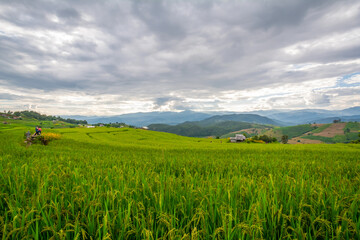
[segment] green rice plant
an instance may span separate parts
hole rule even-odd
[[[53,129],[54,133],[61,134],[62,138],[46,146],[34,145],[27,148],[22,145],[22,135],[28,126],[15,125],[0,128],[0,209],[0,239],[7,239],[216,239],[360,239],[360,233],[360,146],[352,144],[285,145],[281,144],[227,144],[220,140],[182,137],[171,134],[133,129],[97,128],[93,129],[75,128]]]

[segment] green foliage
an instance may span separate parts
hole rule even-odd
[[[259,136],[255,136],[251,138],[254,140],[260,140],[266,143],[278,142],[277,141],[277,139],[272,137],[270,137],[267,135],[261,135]]]
[[[347,122],[345,128],[351,129],[349,130],[351,131],[359,131],[360,129],[360,123],[356,122]]]
[[[281,141],[283,144],[287,144],[288,142],[289,137],[287,135],[283,135],[281,138]]]
[[[344,129],[344,134],[350,133],[350,129],[346,127]]]
[[[20,125],[0,125],[0,235],[2,239],[191,239],[360,239],[360,204],[358,200],[360,185],[359,177],[360,167],[359,157],[360,145],[350,144],[315,145],[265,144],[225,144],[222,140],[181,137],[173,134],[126,128],[96,128],[92,129],[78,128],[57,129],[53,131],[62,135],[61,139],[53,142],[47,146],[35,145],[26,148],[20,144],[23,140],[23,133],[27,128]]]

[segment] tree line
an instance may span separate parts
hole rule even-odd
[[[32,111],[25,110],[25,111],[8,112],[8,114],[19,117],[24,117],[31,118],[42,121],[52,121],[54,120],[61,121],[73,124],[87,124],[87,121],[85,120],[79,120],[68,118],[66,119],[59,116],[54,116],[42,114]]]

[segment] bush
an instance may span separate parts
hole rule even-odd
[[[251,138],[249,138],[244,141],[247,143],[267,143],[262,140]]]
[[[61,138],[61,135],[56,133],[45,133],[40,137],[42,137],[46,140],[51,141],[53,140],[57,140]]]
[[[289,137],[287,135],[283,135],[281,139],[281,141],[283,144],[287,144]]]
[[[270,143],[277,142],[277,139],[275,137],[271,137],[266,135],[262,135],[260,136],[255,136],[251,138],[252,142],[256,141],[260,141],[266,143]]]

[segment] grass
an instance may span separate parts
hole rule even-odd
[[[50,142],[48,146],[36,145],[26,148],[23,143],[23,134],[28,128],[20,123],[9,125],[0,125],[0,234],[1,239],[152,239],[341,239],[360,239],[360,146],[353,144],[286,145],[282,144],[227,144],[220,140],[182,137],[173,134],[131,129],[100,128],[90,129],[54,129],[50,131],[60,135],[61,139]],[[46,134],[49,129],[42,129]]]

